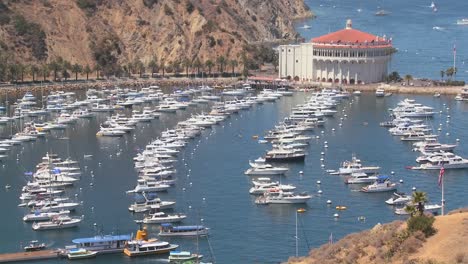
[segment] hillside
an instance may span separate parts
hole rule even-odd
[[[468,263],[468,247],[464,244],[468,237],[468,211],[453,211],[449,215],[436,217],[433,227],[437,230],[436,234],[426,239],[422,233],[409,236],[404,233],[406,222],[398,221],[388,224],[375,226],[373,229],[349,235],[337,242],[331,245],[324,245],[317,249],[311,250],[308,257],[296,258],[291,258],[288,263],[294,264],[337,263],[354,263],[365,264],[370,263],[423,264],[430,263],[435,264]]]
[[[312,14],[302,0],[277,0],[273,1],[259,0],[34,0],[0,0],[0,52],[16,62],[43,64],[60,57],[72,64],[93,65],[97,62],[104,66],[115,63],[122,65],[140,59],[145,65],[155,57],[160,64],[187,59],[192,61],[196,58],[203,62],[209,59],[214,61],[219,55],[229,59],[239,58],[245,44],[254,42],[293,39],[297,37],[291,21],[297,18],[310,17]]]

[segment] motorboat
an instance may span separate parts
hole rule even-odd
[[[305,150],[297,149],[285,149],[280,147],[272,150],[268,151],[265,157],[266,161],[302,161],[304,160],[306,155],[304,151]]]
[[[465,18],[457,20],[457,25],[468,25],[468,18]]]
[[[170,223],[179,222],[186,218],[187,216],[183,214],[180,214],[168,215],[163,212],[155,212],[157,213],[150,214],[142,220],[135,220],[135,222],[140,223],[149,224],[153,224]]]
[[[344,161],[342,164],[341,168],[339,168],[338,173],[342,175],[346,175],[354,173],[376,174],[380,171],[380,167],[376,166],[363,166],[360,159],[358,159],[353,155],[351,161]]]
[[[127,193],[133,193],[152,192],[156,192],[165,191],[170,188],[170,185],[164,184],[159,183],[161,182],[155,181],[147,181],[143,179],[139,179],[137,182],[137,186],[132,190],[127,191]]]
[[[384,175],[379,175],[376,181],[372,184],[361,188],[361,192],[372,193],[376,192],[380,192],[395,191],[397,188],[397,184],[391,182],[388,176]]]
[[[67,255],[68,259],[71,260],[85,259],[92,258],[96,257],[96,256],[98,252],[94,251],[92,251],[82,248],[75,248],[73,249],[69,249]]]
[[[184,237],[187,236],[207,236],[209,232],[209,228],[200,225],[194,226],[173,226],[172,224],[168,223],[162,223],[160,227],[160,231],[159,236],[169,236],[173,237],[180,236]]]
[[[294,192],[285,192],[278,188],[274,187],[270,189],[266,192],[265,192],[263,196],[257,198],[255,202],[257,204],[298,204],[305,203],[312,198],[311,196],[305,193],[297,194],[292,193]]]
[[[123,130],[118,130],[111,127],[105,127],[101,126],[99,131],[96,134],[96,136],[102,136],[119,137],[125,135],[127,132]]]
[[[279,189],[284,192],[288,192],[292,191],[296,189],[296,187],[292,185],[289,185],[279,184],[279,182],[271,182],[266,184],[262,184],[254,183],[256,181],[253,181],[254,185],[254,186],[249,189],[249,193],[255,195],[261,195],[265,193],[271,189],[271,188],[275,188]]]
[[[345,183],[348,184],[366,184],[375,182],[377,180],[377,176],[371,176],[365,173],[361,172],[353,172],[355,173],[351,173],[351,175],[345,179]]]
[[[377,16],[386,16],[390,14],[390,12],[382,9],[380,10],[379,10],[374,14]]]
[[[136,201],[132,204],[128,208],[130,212],[138,213],[147,212],[147,211],[161,209],[159,210],[172,208],[175,204],[177,202],[171,201],[163,201],[159,198],[151,194],[147,194],[143,193],[142,195],[138,194],[135,194],[139,197],[135,197]]]
[[[58,216],[68,215],[71,212],[68,210],[61,210],[63,211],[53,212],[36,212],[28,214],[27,214],[23,217],[23,221],[28,222],[47,221],[48,221]]]
[[[451,154],[453,155],[437,156],[429,157],[427,163],[422,164],[418,167],[410,167],[410,169],[419,170],[439,170],[443,167],[445,169],[464,169],[468,168],[468,159],[465,159],[459,156],[455,155]]]
[[[376,97],[384,97],[385,95],[385,90],[380,88],[378,90],[377,88],[375,93]]]
[[[187,251],[171,251],[168,259],[169,263],[181,263],[179,264],[186,263],[193,263],[193,261],[195,261],[200,264],[199,260],[202,259],[203,255],[192,253],[191,253]]]
[[[427,213],[438,214],[439,210],[443,207],[441,205],[435,204],[425,204],[424,207],[424,212]],[[410,213],[406,211],[406,207],[401,207],[403,208],[396,208],[394,212],[395,214],[400,215],[409,215]]]
[[[37,240],[32,240],[28,245],[24,247],[24,250],[28,252],[34,251],[38,251],[43,250],[46,248],[46,244],[44,243],[42,243]]]
[[[250,164],[251,168],[250,168],[244,172],[244,174],[253,176],[258,175],[282,175],[286,173],[289,169],[290,168],[280,167],[273,167],[272,165],[268,164],[259,164],[250,162]]]
[[[407,203],[412,201],[412,197],[411,195],[407,195],[404,193],[394,192],[392,196],[392,197],[385,201],[386,204],[393,205],[402,205],[407,204]]]
[[[124,254],[130,257],[158,254],[164,254],[169,252],[179,247],[178,245],[167,243],[169,242],[160,241],[156,239],[147,239],[147,233],[146,229],[139,229],[134,239],[127,242],[124,250]]]
[[[67,216],[59,216],[54,218],[50,221],[45,222],[33,223],[32,228],[34,231],[47,230],[63,229],[76,227],[82,220],[82,218],[74,218]]]
[[[98,235],[93,237],[77,238],[72,240],[72,243],[77,247],[83,249],[100,253],[114,253],[123,252],[126,243],[131,240],[131,235],[128,234],[124,235]]]

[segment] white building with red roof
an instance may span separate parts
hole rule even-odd
[[[291,78],[297,80],[309,82],[324,82],[340,84],[350,84],[373,83],[382,81],[388,74],[388,70],[391,57],[394,52],[391,39],[387,39],[385,36],[381,37],[357,30],[352,28],[352,21],[347,19],[346,28],[335,32],[312,39],[311,42],[305,43],[279,46],[279,78]]]

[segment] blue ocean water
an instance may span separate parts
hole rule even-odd
[[[0,189],[1,210],[3,211],[0,228],[0,252],[20,251],[20,244],[35,239],[51,243],[54,248],[69,244],[73,238],[91,236],[99,229],[107,233],[134,233],[138,226],[132,221],[136,218],[126,210],[133,199],[124,192],[134,187],[136,180],[132,159],[136,153],[165,129],[197,112],[207,109],[197,107],[174,115],[164,114],[160,119],[142,126],[135,132],[120,139],[96,138],[98,123],[105,118],[105,113],[93,120],[81,120],[72,128],[12,151],[9,158],[0,168],[0,186],[11,185],[11,190]],[[223,123],[203,132],[201,137],[191,142],[179,156],[177,167],[178,185],[159,196],[163,199],[177,201],[176,211],[188,213],[186,224],[202,223],[212,229],[209,239],[199,239],[200,252],[209,260],[215,259],[217,263],[278,263],[295,254],[295,213],[298,206],[285,205],[273,206],[262,206],[254,204],[254,197],[248,194],[251,178],[242,174],[248,167],[248,161],[263,155],[269,146],[257,143],[251,136],[262,135],[286,116],[293,106],[305,100],[306,94],[297,92],[293,97],[285,97],[274,103],[266,103],[232,116]],[[340,163],[355,154],[366,164],[381,165],[383,173],[395,172],[394,181],[405,180],[398,190],[409,192],[413,186],[428,193],[432,202],[440,202],[440,190],[437,185],[437,172],[409,171],[404,167],[415,164],[416,153],[411,151],[411,146],[391,136],[379,123],[388,118],[387,109],[393,107],[407,96],[399,95],[378,99],[372,94],[346,100],[339,108],[337,116],[328,120],[323,128],[316,129],[311,135],[321,138],[312,140],[304,163],[289,164],[290,171],[280,181],[298,186],[298,191],[306,191],[314,195],[305,208],[308,211],[298,216],[299,254],[306,255],[310,247],[316,247],[328,242],[331,233],[336,240],[347,234],[372,227],[376,224],[403,218],[393,215],[392,208],[384,203],[390,194],[368,194],[357,192],[357,188],[346,186],[342,177],[327,175],[325,169],[337,169]],[[82,179],[74,191],[83,204],[78,211],[85,219],[79,228],[70,230],[35,232],[21,220],[25,209],[17,207],[21,187],[26,183],[25,171],[32,171],[47,150],[79,160],[83,173]],[[408,96],[443,113],[428,121],[435,130],[442,124],[441,142],[452,142],[460,138],[457,154],[468,157],[468,136],[464,130],[468,125],[465,115],[468,111],[468,104],[455,101],[450,97]],[[448,210],[466,206],[464,187],[468,182],[465,170],[446,172],[446,197]],[[101,256],[87,263],[156,263],[163,260],[154,257],[130,259],[121,255]],[[180,244],[182,249],[197,251],[197,239],[172,239],[171,242]],[[334,219],[335,205],[345,205],[349,210],[339,211],[340,219]],[[321,169],[320,152],[325,152],[324,161],[325,167]],[[150,233],[157,233],[157,227],[149,227]],[[84,159],[84,155],[93,155],[93,159]],[[327,206],[326,200],[332,200],[333,206]],[[359,216],[364,216],[366,221],[358,221]],[[55,260],[47,263],[58,263],[63,261]],[[323,147],[326,140],[329,148]],[[210,254],[210,245],[215,255]],[[318,190],[324,191],[320,196]]]
[[[456,25],[457,19],[467,18],[468,2],[455,0],[434,1],[438,11],[434,13],[430,7],[431,0],[358,0],[354,1],[332,0],[305,0],[313,12],[317,15],[316,19],[309,19],[297,22],[296,27],[299,33],[308,41],[312,38],[345,28],[346,19],[353,19],[353,28],[381,36],[385,35],[392,38],[393,44],[398,50],[391,63],[391,69],[399,72],[401,76],[409,74],[419,78],[426,78],[441,79],[440,71],[453,66],[453,48],[456,44],[457,58],[456,66],[459,70],[455,79],[466,80],[468,76],[468,26]],[[380,8],[390,12],[388,16],[374,16]],[[311,25],[310,29],[300,28],[306,24]]]

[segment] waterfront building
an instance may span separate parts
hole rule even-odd
[[[345,29],[314,38],[309,42],[298,44],[280,45],[278,49],[279,53],[279,78],[290,78],[297,81],[310,82],[324,82],[340,84],[350,84],[373,83],[382,81],[388,74],[389,65],[394,49],[392,45],[392,40],[388,39],[384,36],[381,37],[354,29],[353,29],[351,20],[347,20]]]

